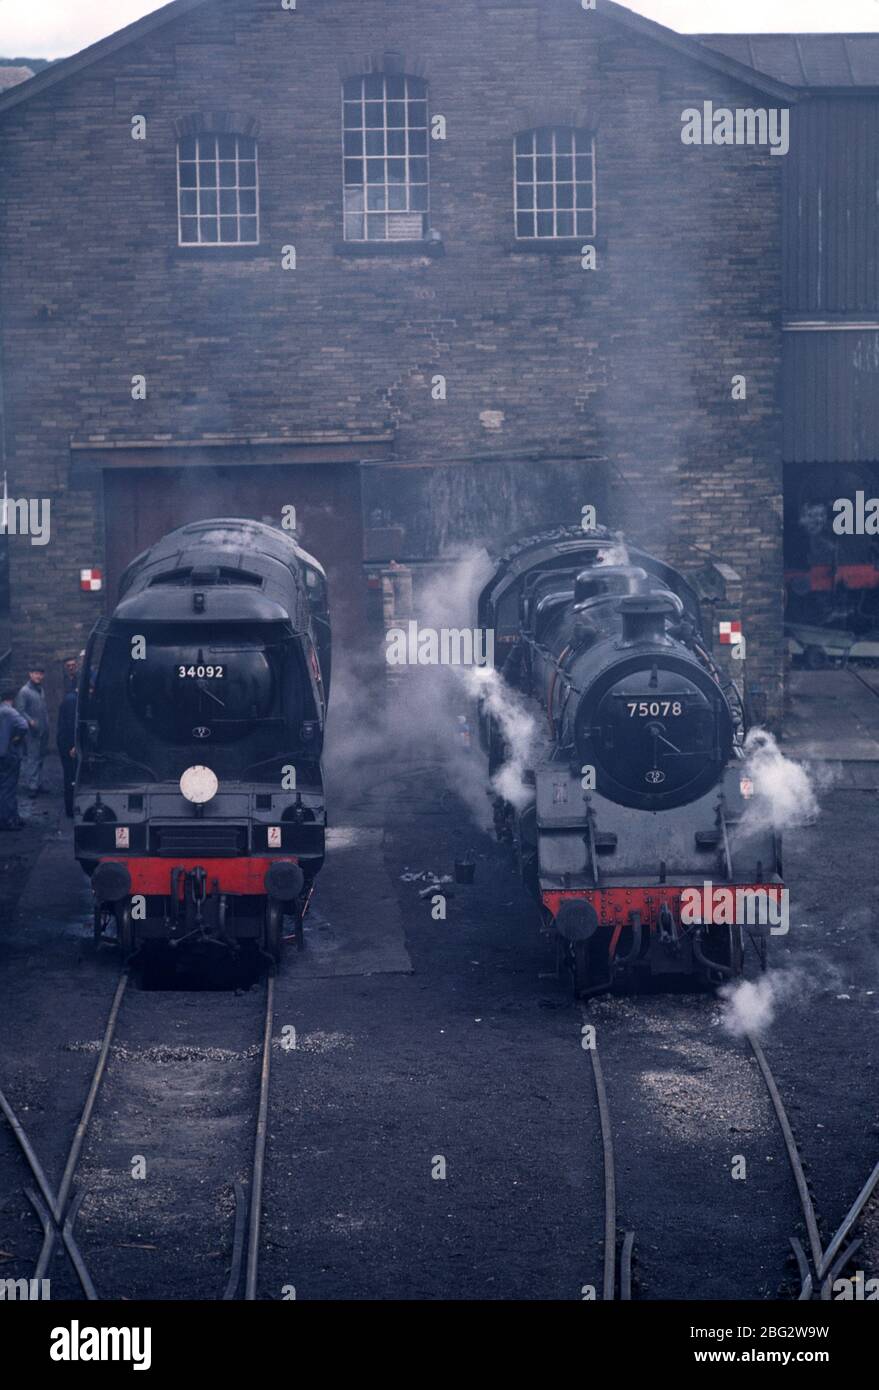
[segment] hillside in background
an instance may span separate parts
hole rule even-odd
[[[43,58],[9,57],[2,56],[0,59],[0,67],[26,67],[30,69],[33,74],[48,66],[55,60],[48,60]]]
[[[19,57],[13,58],[0,57],[0,93],[33,77],[39,71],[50,65],[52,60],[23,58]]]

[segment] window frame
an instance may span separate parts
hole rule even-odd
[[[341,82],[342,248],[359,247],[363,248],[421,246],[429,245],[430,217],[430,86],[424,77],[408,72],[369,71],[350,74]],[[369,218],[383,218],[386,234],[393,216],[422,219],[419,236],[369,237]],[[366,84],[370,78],[382,80],[382,125],[367,126],[366,104],[377,99],[367,97]],[[388,121],[388,104],[401,101],[406,106],[403,126],[389,126]],[[410,126],[409,107],[412,102],[423,102],[425,109],[424,126]],[[380,158],[384,164],[382,182],[368,180],[367,161]],[[382,134],[383,154],[377,155],[367,150],[367,134],[379,130]],[[404,151],[402,155],[390,152],[388,135],[390,131],[404,132]],[[347,163],[358,159],[362,167],[363,181],[355,184],[347,182]],[[402,159],[404,163],[404,179],[390,181],[388,165],[391,159]],[[359,155],[348,154],[345,137],[352,134],[362,135],[362,149]],[[368,205],[370,189],[384,189],[384,208],[370,209]],[[410,151],[410,133],[424,131],[424,154]],[[393,208],[389,205],[391,189],[405,189],[405,208]],[[347,200],[348,189],[362,191],[363,206],[359,209],[348,209]],[[412,181],[411,164],[412,159],[424,159],[425,180]],[[361,109],[360,125],[348,127],[346,107],[358,105]],[[402,80],[405,85],[402,97],[388,97],[388,82]],[[424,209],[412,208],[412,190],[416,188],[424,188]],[[360,83],[360,102],[347,96],[346,87],[352,80]],[[363,235],[359,237],[349,235],[349,219],[361,219]],[[409,82],[419,83],[420,95],[410,95]]]
[[[185,251],[207,249],[225,251],[258,247],[261,243],[260,173],[259,168],[259,140],[255,135],[234,131],[199,129],[178,135],[176,147],[177,216],[177,247]],[[201,212],[201,164],[212,162],[215,167],[217,184],[205,186],[206,190],[215,189],[217,196],[217,211],[215,215]],[[224,139],[235,140],[235,183],[223,186],[220,181],[220,164],[232,162],[220,158],[220,142]],[[238,234],[235,240],[223,240],[221,222],[224,217],[234,217]],[[240,182],[240,164],[253,162],[254,168],[254,184],[242,186]],[[217,240],[202,240],[202,223],[212,217],[217,223]],[[196,181],[194,186],[182,186],[181,169],[182,164],[194,164]],[[220,194],[235,193],[236,213],[223,213],[220,208]],[[243,218],[254,218],[255,232],[253,239],[242,239],[241,226]],[[182,193],[195,193],[196,213],[183,213]],[[198,240],[183,240],[184,218],[194,221]],[[254,213],[241,212],[241,193],[252,193],[254,197]],[[181,159],[182,145],[188,140],[195,141],[195,160]],[[200,141],[212,141],[214,150],[213,160],[203,160]],[[253,152],[253,160],[241,159],[241,142],[248,142]]]
[[[594,241],[597,234],[597,176],[596,143],[594,132],[584,127],[553,125],[526,128],[516,132],[512,141],[514,242],[520,245],[537,244],[544,246],[575,241]],[[588,159],[591,177],[587,180],[578,179],[578,168],[572,165],[572,179],[559,179],[557,175],[557,161],[559,157],[569,157],[565,151],[559,152],[555,146],[559,133],[571,134],[571,159]],[[577,188],[582,183],[590,183],[592,190],[591,207],[580,207],[577,202]],[[552,159],[552,176],[550,180],[538,180],[537,159],[548,157]],[[558,187],[569,182],[573,190],[571,208],[558,206]],[[518,161],[520,157],[532,159],[534,178],[520,182]],[[520,183],[533,191],[534,202],[532,207],[519,207]],[[550,208],[538,208],[538,191],[542,186],[552,189],[552,199]],[[558,232],[558,213],[571,213],[574,229],[570,232]],[[540,213],[552,215],[553,232],[549,233],[538,231],[538,217]],[[538,136],[552,135],[552,146],[548,155],[538,153]],[[577,218],[582,215],[591,216],[591,230],[585,233],[577,231]],[[533,230],[526,234],[520,233],[520,215],[530,216]],[[520,141],[527,137],[531,138],[531,151],[525,155],[520,149]],[[588,149],[578,150],[578,141],[588,142]]]

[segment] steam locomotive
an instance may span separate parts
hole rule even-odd
[[[92,879],[96,939],[113,927],[126,954],[149,941],[213,944],[239,951],[246,942],[276,961],[280,957],[286,917],[300,946],[303,914],[324,858],[326,816],[321,761],[324,725],[330,686],[331,640],[326,577],[321,566],[283,531],[243,518],[190,523],[170,533],[134,560],[121,579],[119,602],[111,617],[98,622],[88,642],[78,693],[78,772],[74,801],[75,857]]]
[[[659,975],[690,975],[715,984],[743,971],[747,931],[764,961],[767,931],[753,910],[747,922],[690,921],[682,906],[707,884],[734,890],[765,890],[765,903],[779,903],[782,889],[780,839],[770,826],[749,834],[741,819],[753,788],[743,759],[744,713],[732,682],[724,682],[703,640],[698,595],[679,572],[636,548],[622,546],[607,530],[582,531],[563,528],[517,541],[500,560],[478,600],[479,626],[494,633],[497,675],[535,718],[539,731],[520,794],[495,798],[495,821],[500,834],[512,840],[523,879],[540,902],[544,927],[555,933],[580,997]],[[479,731],[494,786],[510,752],[502,725],[490,702],[482,702]]]

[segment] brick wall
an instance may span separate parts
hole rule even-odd
[[[777,101],[566,0],[417,0],[300,0],[297,12],[282,11],[279,0],[215,0],[0,116],[0,308],[10,493],[52,497],[54,530],[47,548],[10,538],[16,663],[34,646],[50,659],[81,643],[100,602],[79,592],[78,570],[103,556],[101,483],[71,475],[70,439],[197,438],[214,431],[241,435],[396,429],[398,461],[482,467],[482,459],[601,458],[582,465],[582,501],[608,498],[604,522],[629,528],[639,543],[688,568],[706,547],[745,576],[743,611],[752,680],[766,691],[770,717],[781,709],[780,160],[757,148],[687,148],[680,143],[681,110],[693,104],[778,105]],[[430,142],[432,224],[443,237],[443,256],[350,257],[341,254],[340,77],[390,49],[429,80],[431,111],[447,117],[447,140]],[[262,241],[258,254],[177,250],[174,121],[197,112],[232,109],[260,121]],[[515,252],[512,219],[512,137],[521,127],[570,121],[596,129],[598,177],[598,270],[584,271],[577,256]],[[448,399],[433,401],[429,381],[438,372],[447,377]],[[731,401],[732,374],[747,376],[748,400]],[[133,374],[147,376],[147,400],[131,401]],[[130,139],[133,114],[147,116],[147,140]],[[296,245],[297,271],[281,269],[282,246]],[[441,534],[453,540],[457,518],[450,516]]]

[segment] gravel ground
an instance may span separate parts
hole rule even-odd
[[[580,1045],[581,1016],[536,929],[536,915],[501,848],[473,831],[431,767],[377,781],[351,813],[352,823],[382,827],[382,857],[399,902],[414,973],[305,979],[292,952],[277,983],[276,1038],[287,1023],[296,1028],[297,1047],[274,1056],[261,1296],[315,1299],[576,1299],[601,1276],[602,1171],[591,1067]],[[636,1231],[636,1296],[647,1298],[766,1298],[792,1290],[788,1240],[802,1225],[775,1121],[745,1044],[726,1033],[716,996],[691,993],[603,998],[588,1006],[599,1035],[617,1148],[620,1228]],[[80,1242],[101,1293],[132,1298],[216,1298],[224,1286],[231,1241],[234,1179],[247,1177],[254,1121],[263,987],[238,992],[130,989],[120,1018],[119,1037],[83,1160]],[[773,965],[791,984],[763,1041],[802,1146],[827,1241],[877,1158],[877,928],[874,904],[876,792],[826,793],[820,821],[787,840],[786,867],[792,898],[792,934],[774,947]],[[37,943],[7,915],[37,846],[20,837],[0,874],[0,900],[7,910],[0,948],[2,1083],[56,1180],[90,1074],[118,968],[111,951],[95,952],[82,919],[42,928]],[[5,1278],[27,1274],[39,1245],[39,1228],[22,1193],[23,1167],[7,1127],[0,1124],[0,1266]],[[446,922],[435,922],[406,871],[450,873],[455,857],[472,846],[478,854],[475,885],[455,885]],[[876,1215],[865,1224],[864,1267],[878,1273]],[[60,1258],[53,1273],[55,1297],[76,1292]],[[131,1176],[139,1155],[147,1161],[144,1179]],[[745,1159],[745,1178],[731,1176],[738,1156]]]

